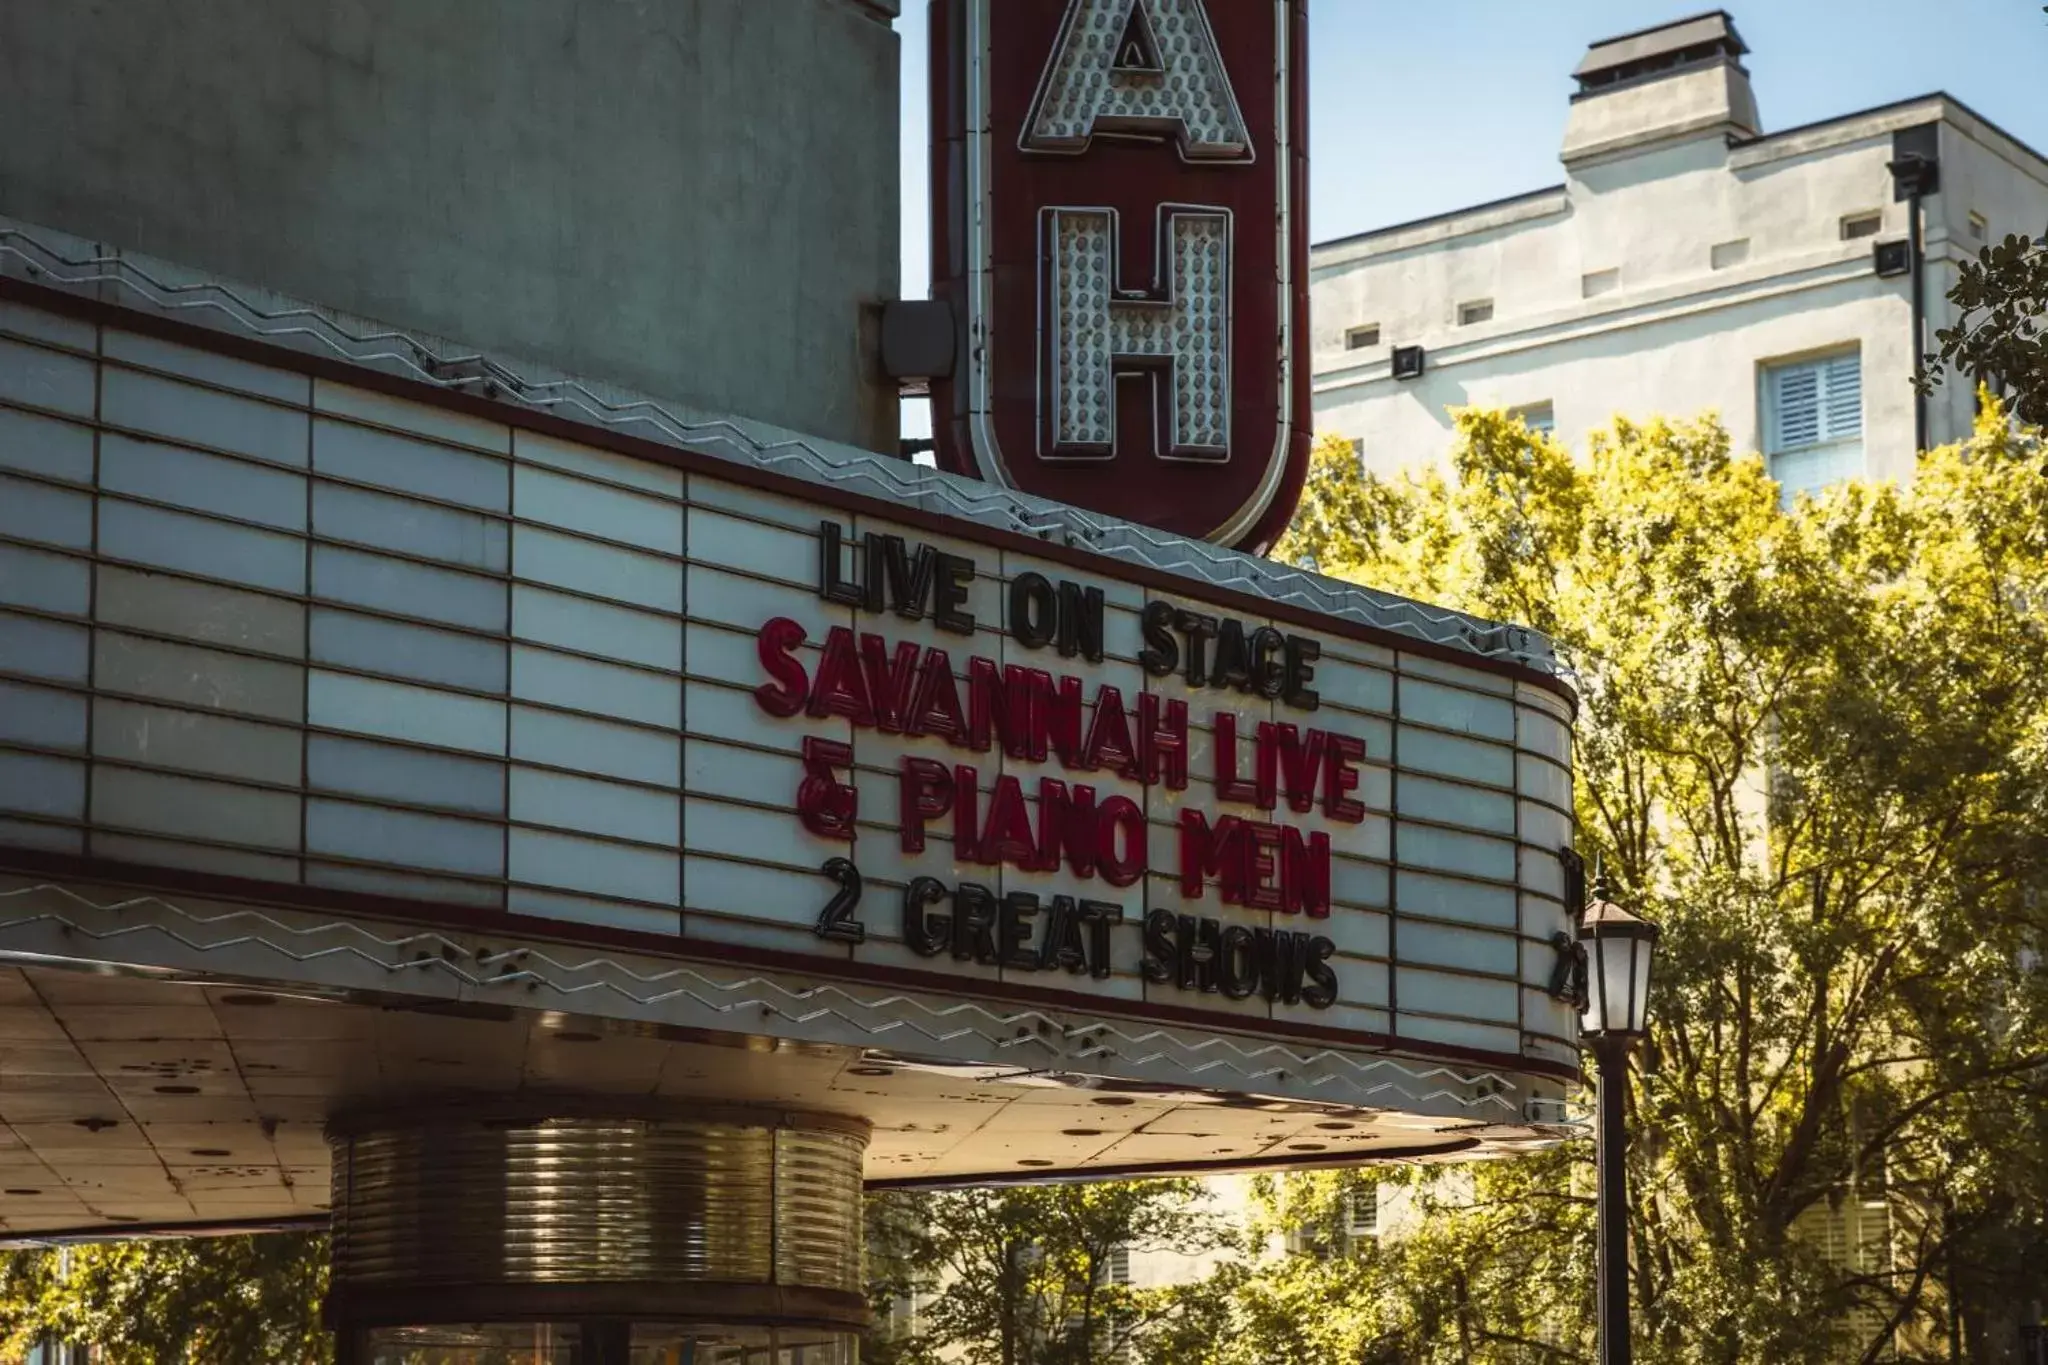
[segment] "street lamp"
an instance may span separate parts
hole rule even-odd
[[[1604,883],[1597,885],[1580,921],[1579,942],[1585,954],[1585,1000],[1581,1030],[1593,1048],[1597,1064],[1598,1116],[1596,1136],[1598,1161],[1597,1218],[1599,1349],[1600,1365],[1630,1365],[1632,1355],[1629,1329],[1625,1106],[1628,1051],[1647,1032],[1647,1005],[1657,928],[1609,901]]]

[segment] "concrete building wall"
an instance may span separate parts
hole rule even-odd
[[[2039,233],[2048,221],[2048,164],[1950,100],[1935,97],[1802,131],[1733,145],[1718,132],[1571,162],[1565,186],[1438,219],[1325,244],[1315,251],[1312,290],[1318,431],[1360,440],[1367,466],[1381,472],[1443,460],[1450,446],[1450,407],[1552,405],[1558,437],[1576,449],[1615,416],[1719,414],[1740,453],[1764,444],[1761,365],[1851,347],[1862,353],[1866,471],[1874,477],[1909,478],[1914,467],[1910,280],[1874,273],[1872,244],[1908,235],[1907,205],[1894,202],[1889,170],[1896,130],[1940,122],[1943,192],[1927,201],[1929,338],[1951,320],[1945,298],[1958,260],[2011,230]],[[1974,414],[1971,386],[1952,382],[1930,404],[1931,442],[1966,436]],[[1415,343],[1427,348],[1427,373],[1418,381],[1393,380],[1389,349]],[[1844,240],[1842,219],[1875,211],[1882,217],[1876,236]],[[1377,346],[1347,351],[1346,332],[1373,323],[1381,329]],[[1460,326],[1462,305],[1491,300],[1492,318]],[[1972,212],[1987,222],[1983,240],[1972,234]]]
[[[1759,130],[1757,111],[1746,74],[1726,59],[1655,82],[1630,84],[1575,103],[1565,136],[1564,153],[1568,159],[1603,154],[1670,137],[1673,131],[1689,133],[1731,126],[1750,133]]]
[[[342,309],[690,404],[871,448],[894,449],[897,400],[875,362],[862,308],[896,295],[899,252],[898,40],[889,23],[897,0],[253,0],[12,0],[0,19],[0,212]]]

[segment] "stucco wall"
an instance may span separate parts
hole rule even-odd
[[[1747,72],[1730,60],[1720,60],[1702,68],[1637,83],[1614,86],[1574,100],[1564,140],[1564,154],[1567,159],[1592,156],[1676,134],[1729,125],[1746,132],[1758,131],[1758,115]]]
[[[0,212],[366,315],[688,403],[873,448],[893,448],[897,405],[865,342],[862,306],[895,294],[898,268],[898,39],[888,25],[895,0],[495,0],[487,6],[448,0],[10,0],[0,17]]]
[[[1622,416],[1719,414],[1738,452],[1760,448],[1759,362],[1814,354],[1846,345],[1861,346],[1865,380],[1865,442],[1869,471],[1879,477],[1899,477],[1911,470],[1913,437],[1908,306],[1902,289],[1876,292],[1860,273],[1818,272],[1816,286],[1767,294],[1737,305],[1676,310],[1640,321],[1622,317],[1569,336],[1433,363],[1422,380],[1397,384],[1385,379],[1317,394],[1317,429],[1361,439],[1368,466],[1383,473],[1444,458],[1451,441],[1450,407],[1474,405],[1512,408],[1548,401],[1553,405],[1557,437],[1582,450],[1588,432]]]
[[[1582,449],[1587,432],[1620,415],[1719,413],[1741,452],[1761,445],[1759,364],[1854,345],[1863,355],[1866,468],[1873,477],[1909,477],[1914,465],[1909,280],[1875,275],[1872,243],[1907,235],[1907,206],[1894,202],[1888,169],[1895,129],[1943,118],[1943,193],[1928,202],[1929,333],[1950,321],[1944,298],[1957,256],[1981,245],[1966,233],[1969,212],[1985,214],[1990,238],[2048,224],[2048,177],[2039,160],[1946,101],[1932,100],[1804,133],[1731,148],[1715,135],[1576,167],[1563,190],[1317,248],[1312,288],[1318,429],[1361,440],[1369,466],[1384,471],[1442,459],[1450,442],[1449,406],[1553,404],[1558,437]],[[1966,435],[1973,415],[1970,386],[1951,384],[1931,404],[1929,437],[1936,443]],[[1389,348],[1413,343],[1428,348],[1428,371],[1420,381],[1396,382],[1389,377]],[[1842,240],[1841,218],[1873,210],[1883,214],[1878,237]],[[1490,322],[1457,326],[1458,305],[1487,297],[1496,305]],[[1380,323],[1379,347],[1345,351],[1346,329]],[[1613,270],[1612,288],[1588,298],[1587,275]],[[1716,266],[1715,246],[1744,240],[1747,251]]]

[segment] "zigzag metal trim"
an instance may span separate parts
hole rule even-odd
[[[112,285],[160,314],[187,313],[214,330],[237,331],[304,350],[322,350],[358,365],[395,372],[443,389],[488,397],[731,460],[1071,546],[1407,636],[1521,666],[1569,681],[1573,676],[1547,639],[1534,631],[1443,610],[1200,542],[1192,541],[899,460],[795,438],[764,441],[732,420],[691,421],[649,398],[620,394],[617,402],[576,379],[527,377],[478,352],[441,349],[426,339],[390,328],[351,331],[323,310],[278,299],[277,307],[261,307],[248,292],[217,281],[171,283],[140,262],[151,258],[108,253],[64,234],[0,219],[0,270],[77,293]]]
[[[45,924],[98,944],[157,935],[200,955],[253,946],[299,965],[343,956],[392,973],[444,974],[468,989],[488,995],[538,986],[572,999],[595,991],[643,1009],[685,1001],[720,1016],[762,1012],[799,1024],[830,1018],[878,1039],[901,1032],[934,1044],[974,1038],[1001,1052],[1036,1045],[1064,1062],[1114,1060],[1125,1066],[1171,1065],[1201,1077],[1220,1072],[1219,1085],[1278,1080],[1313,1088],[1342,1087],[1344,1103],[1364,1105],[1389,1094],[1410,1105],[1445,1101],[1467,1111],[1498,1110],[1523,1122],[1512,1078],[1492,1071],[1409,1065],[1395,1058],[1325,1049],[1303,1052],[1277,1043],[1249,1043],[1223,1035],[1187,1035],[1163,1027],[1131,1030],[1109,1020],[1077,1024],[1038,1010],[1003,1011],[971,1000],[938,1004],[901,992],[867,997],[833,984],[787,985],[759,974],[722,980],[682,963],[649,972],[607,955],[571,961],[531,945],[494,953],[431,930],[383,936],[364,923],[340,920],[300,926],[253,907],[198,911],[149,893],[100,902],[61,884],[43,882],[0,889],[0,902],[43,896],[110,916],[142,909],[165,912],[192,926],[186,933],[153,921],[102,927],[44,908],[0,920],[0,940],[13,931]],[[1085,1035],[1094,1040],[1063,1051],[1041,1036],[1042,1030],[1070,1043]],[[350,941],[307,947],[312,940],[336,935]],[[868,1018],[892,1011],[913,1012],[917,1017]]]

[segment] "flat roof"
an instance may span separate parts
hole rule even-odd
[[[1941,100],[1965,113],[2048,167],[2048,155],[2012,134],[1959,99],[1944,91],[1937,91],[1730,142],[1732,146],[1751,147],[1862,119],[1886,114],[1918,104]],[[1567,186],[1560,184],[1312,243],[1312,252],[1400,232],[1432,223],[1446,221],[1563,191]]]
[[[2048,165],[2048,155],[2014,135],[1961,100],[1943,89],[1890,102],[1851,113],[1814,121],[1736,141],[1733,145],[1747,147],[1818,130],[1864,118],[1886,114],[1918,104],[1939,100],[1951,105],[1965,113],[2037,160]]]
[[[1312,251],[1399,232],[1441,221],[1445,221],[1563,192],[1567,189],[1567,184],[1559,183],[1489,201],[1313,243]]]

